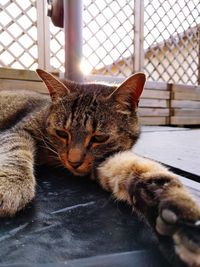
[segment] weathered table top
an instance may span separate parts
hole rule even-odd
[[[95,183],[81,178],[74,178],[67,173],[56,170],[48,172],[41,168],[37,173],[38,180],[37,191],[37,198],[25,210],[12,219],[1,219],[0,230],[0,266],[28,266],[42,266],[97,267],[108,267],[113,266],[120,267],[137,266],[144,267],[169,266],[165,261],[158,250],[155,239],[149,228],[125,204],[115,202],[109,194],[105,192]],[[200,166],[196,166],[198,162],[199,153],[199,130],[176,129],[156,128],[146,127],[142,135],[141,140],[135,150],[140,154],[163,162],[176,168],[181,169],[183,165],[178,165],[179,161],[183,163],[184,170],[188,175],[192,171],[198,178]],[[199,197],[200,188],[199,183],[191,181],[186,178],[182,178],[185,184],[189,186],[195,196]],[[189,151],[190,155],[195,154],[195,169],[191,168],[189,156],[186,152],[187,152],[193,143],[193,153]],[[182,154],[177,151],[174,155],[174,150],[184,150]],[[193,142],[198,139],[196,146]],[[167,144],[164,149],[165,139]]]

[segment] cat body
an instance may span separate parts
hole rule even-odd
[[[37,93],[25,91],[11,91],[7,90],[9,91],[1,91],[0,94],[0,130],[1,132],[12,128],[19,129],[23,129],[24,126],[23,121],[28,121],[32,118],[30,117],[35,117],[35,115],[38,110],[40,113],[43,108],[47,106],[50,101],[49,97],[37,94]]]
[[[117,199],[125,201],[145,218],[157,235],[164,253],[168,258],[168,252],[165,245],[170,243],[170,248],[176,260],[169,258],[173,262],[183,262],[186,266],[195,267],[200,266],[200,248],[199,244],[200,236],[199,222],[200,218],[200,209],[174,174],[170,172],[162,165],[153,161],[141,157],[129,151],[138,139],[140,133],[137,114],[137,105],[145,83],[145,76],[141,73],[133,75],[119,86],[112,86],[104,84],[78,84],[68,81],[59,81],[50,74],[42,70],[37,70],[39,75],[45,83],[49,91],[50,97],[30,92],[21,91],[17,92],[7,91],[0,91],[0,216],[11,216],[26,206],[35,197],[35,189],[34,164],[61,165],[67,169],[75,175],[83,176],[90,175],[92,179],[97,179],[100,185],[106,190],[110,191]]]

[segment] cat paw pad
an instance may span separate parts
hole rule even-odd
[[[180,218],[174,210],[168,208],[160,209],[159,215],[156,221],[156,231],[162,236],[167,236],[172,238],[174,250],[175,253],[178,257],[186,266],[193,267],[200,267],[200,220],[193,221],[188,219],[188,220]]]
[[[157,232],[161,235],[169,235],[171,236],[176,230],[177,226],[176,224],[178,220],[178,216],[172,211],[168,209],[164,209],[159,213],[161,214],[157,217],[156,224],[156,228]]]
[[[165,235],[170,236],[174,234],[177,229],[177,228],[176,224],[177,220],[176,214],[168,210],[164,210],[162,214],[161,212],[161,215],[157,217],[156,224],[156,231],[161,235]]]
[[[176,214],[172,211],[168,209],[163,209],[161,213],[162,219],[164,219],[164,221],[170,224],[175,224],[177,222],[178,218]]]

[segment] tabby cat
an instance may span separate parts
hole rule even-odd
[[[84,176],[90,174],[92,179],[97,179],[103,188],[111,192],[116,198],[127,202],[146,219],[157,235],[165,255],[170,251],[170,255],[174,255],[171,261],[177,264],[181,262],[187,266],[194,267],[200,266],[200,209],[174,174],[170,172],[163,166],[155,162],[137,155],[129,151],[137,140],[140,132],[138,124],[137,111],[138,102],[145,83],[145,74],[139,73],[131,76],[119,86],[114,86],[102,84],[79,84],[69,81],[60,81],[42,69],[36,71],[45,83],[49,91],[50,97],[30,92],[0,91],[0,98],[0,216],[11,216],[23,208],[34,198],[35,192],[34,164],[62,165],[75,175]]]

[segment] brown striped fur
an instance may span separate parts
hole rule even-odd
[[[159,238],[161,245],[163,245],[163,237],[170,239],[176,256],[188,266],[193,267],[200,266],[200,247],[198,243],[200,239],[199,229],[200,209],[174,174],[158,163],[141,157],[129,151],[138,139],[139,135],[139,128],[137,114],[137,106],[145,81],[145,76],[141,73],[133,75],[118,87],[104,84],[79,84],[68,81],[58,81],[50,74],[42,70],[37,70],[38,74],[44,81],[50,93],[50,97],[24,91],[18,92],[0,91],[0,216],[12,216],[34,198],[35,192],[34,164],[62,165],[74,174],[83,176],[90,174],[92,178],[97,178],[102,187],[111,192],[116,198],[127,202],[142,215],[152,226]],[[194,236],[198,236],[196,243]]]

